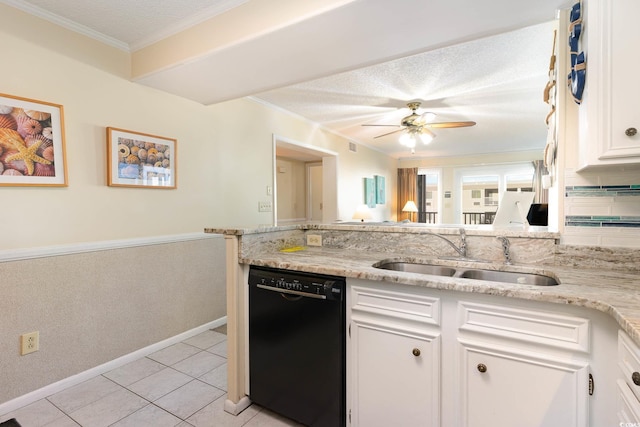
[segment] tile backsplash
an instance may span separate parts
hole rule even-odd
[[[565,197],[606,197],[629,196],[640,196],[640,184],[631,184],[629,185],[616,185],[584,186],[567,186],[565,189]]]
[[[633,171],[617,171],[613,173],[577,173],[570,171],[565,175],[565,189],[564,206],[565,214],[563,238],[563,243],[583,245],[615,246],[628,247],[640,247],[640,173],[637,169]]]
[[[640,227],[640,216],[607,216],[593,215],[591,216],[579,215],[573,216],[565,216],[565,226],[570,227]]]

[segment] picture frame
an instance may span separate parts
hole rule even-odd
[[[374,178],[375,182],[376,204],[386,204],[386,190],[385,177],[383,176],[375,175]]]
[[[111,127],[107,127],[107,186],[131,187],[161,189],[177,189],[177,139],[170,138]]]
[[[63,106],[58,104],[0,93],[0,186],[68,186],[65,147]]]
[[[364,177],[364,192],[365,198],[364,203],[370,208],[376,208],[376,200],[375,183],[374,178],[370,178]]]

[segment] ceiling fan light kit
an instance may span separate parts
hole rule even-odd
[[[426,145],[430,143],[436,135],[428,127],[437,128],[452,128],[474,126],[476,123],[472,121],[448,122],[431,123],[435,118],[437,114],[430,112],[426,112],[422,114],[415,113],[422,103],[416,101],[407,103],[407,107],[412,111],[411,114],[401,119],[400,125],[365,124],[362,126],[392,126],[401,128],[394,131],[379,135],[373,138],[378,138],[399,132],[403,132],[399,139],[400,144],[411,149],[411,153],[414,154],[417,141],[419,140]]]
[[[410,148],[415,148],[416,144],[418,140],[424,144],[424,145],[428,145],[436,136],[432,132],[426,129],[421,130],[423,131],[413,131],[404,133],[400,136],[399,140],[400,144],[406,146]]]

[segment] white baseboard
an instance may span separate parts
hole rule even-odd
[[[218,319],[159,342],[133,352],[85,371],[46,386],[1,404],[0,405],[0,416],[11,412],[85,381],[94,377],[110,371],[138,359],[153,353],[171,345],[178,343],[207,330],[221,326],[227,323],[227,316]]]
[[[236,416],[250,406],[252,402],[248,397],[249,396],[244,396],[236,403],[228,399],[224,402],[224,409],[226,412]]]

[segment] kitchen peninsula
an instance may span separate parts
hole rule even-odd
[[[473,378],[488,367],[497,388],[500,377],[496,365],[508,370],[510,378],[535,379],[557,385],[556,396],[535,396],[540,390],[530,390],[539,406],[529,401],[533,423],[549,426],[547,417],[561,417],[568,425],[607,425],[632,416],[637,401],[629,403],[636,390],[623,388],[625,378],[619,375],[615,360],[629,361],[623,349],[640,347],[640,297],[638,289],[639,252],[631,250],[558,245],[559,234],[533,228],[527,230],[478,228],[466,228],[467,259],[462,259],[441,236],[457,244],[460,240],[459,229],[406,226],[402,224],[350,225],[312,225],[253,229],[208,229],[204,232],[223,234],[227,245],[227,299],[229,338],[229,392],[226,411],[236,414],[250,403],[246,395],[246,284],[249,265],[342,276],[347,277],[347,319],[352,334],[347,352],[347,406],[354,425],[364,425],[380,416],[368,403],[381,398],[369,394],[365,362],[381,351],[370,346],[389,337],[377,334],[374,340],[365,337],[374,329],[399,332],[393,337],[413,342],[381,346],[382,350],[407,345],[429,366],[430,375],[398,367],[394,375],[410,378],[423,375],[416,389],[408,382],[403,396],[418,396],[424,410],[417,410],[412,398],[394,396],[392,384],[382,400],[395,400],[384,412],[418,416],[424,425],[472,425],[483,417],[483,407],[491,407],[491,401],[483,401],[482,396],[500,396],[508,413],[510,396],[528,396],[525,391],[486,389],[488,377]],[[373,267],[385,260],[439,265],[460,269],[507,271],[551,276],[560,283],[556,286],[539,286],[389,270]],[[507,265],[500,237],[508,239],[512,263]],[[385,305],[395,302],[417,303],[411,308]],[[307,246],[308,234],[323,246]],[[460,416],[454,414],[454,407],[464,408]],[[465,364],[473,364],[474,370],[465,370]],[[505,423],[514,420],[505,412]],[[623,410],[620,401],[627,402]]]

